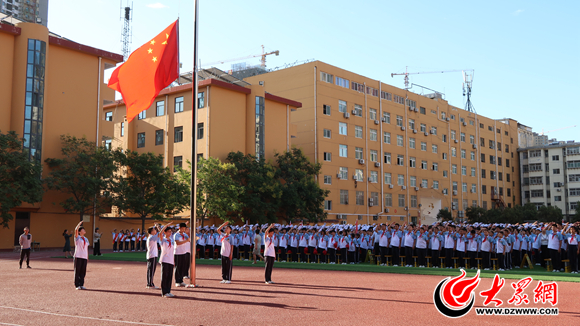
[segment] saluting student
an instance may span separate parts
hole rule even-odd
[[[570,233],[566,235],[567,240],[569,245],[568,248],[570,264],[572,270],[571,273],[578,274],[578,255],[580,251],[578,244],[580,240],[580,235],[578,235],[578,230],[576,226],[573,226],[568,229],[570,229]]]
[[[173,277],[174,259],[174,245],[172,237],[172,232],[171,228],[165,228],[161,235],[162,238],[161,243],[161,248],[162,252],[161,254],[160,261],[162,265],[161,282],[162,297],[175,297],[171,292],[171,283]]]
[[[265,240],[264,238],[265,246],[264,255],[266,260],[265,265],[265,284],[273,284],[275,283],[271,280],[271,276],[274,262],[275,262],[275,250],[273,240],[273,234],[274,230],[272,228],[274,224],[270,224],[265,233]]]
[[[158,249],[157,244],[159,240],[158,233],[164,234],[165,229],[172,223],[170,222],[161,229],[161,231],[158,230],[158,223],[148,229],[149,236],[146,241],[147,249],[146,257],[147,259],[147,289],[158,289],[160,288],[154,285],[154,277],[158,260]]]
[[[117,252],[118,235],[117,230],[118,229],[114,229],[112,232],[112,236],[113,252]]]
[[[227,284],[231,284],[232,268],[232,259],[233,253],[232,246],[230,241],[231,239],[230,234],[232,230],[231,226],[228,225],[228,221],[219,226],[217,230],[218,235],[219,233],[221,246],[220,251],[222,263],[222,281],[219,283]],[[225,225],[225,230],[222,234],[221,230]]]
[[[88,252],[89,240],[85,237],[86,231],[82,226],[83,222],[81,220],[75,229],[75,241],[74,264],[74,278],[75,286],[76,290],[85,290],[84,281],[86,273],[86,269],[88,260]]]
[[[183,223],[179,223],[179,232],[176,233],[174,237],[175,243],[174,251],[175,259],[175,277],[176,287],[185,287],[185,283],[183,281],[184,276],[187,276],[187,249],[190,245],[189,241],[190,241],[189,237],[186,233],[187,224]]]

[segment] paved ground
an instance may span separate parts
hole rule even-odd
[[[33,268],[20,270],[13,254],[0,254],[0,325],[122,325],[126,324],[147,325],[246,325],[255,324],[280,325],[378,325],[393,324],[416,325],[445,325],[451,323],[478,325],[506,324],[513,325],[531,325],[540,322],[576,326],[580,321],[580,306],[578,299],[580,283],[560,283],[560,315],[539,317],[523,316],[477,316],[473,310],[467,315],[457,320],[447,319],[436,310],[432,300],[433,290],[444,277],[410,275],[281,269],[274,268],[273,279],[278,284],[266,285],[263,281],[263,272],[254,268],[235,267],[233,271],[233,283],[229,285],[220,284],[221,273],[219,266],[198,266],[198,283],[203,287],[198,289],[173,289],[176,298],[162,298],[159,291],[145,289],[145,263],[97,261],[89,261],[86,283],[87,291],[74,291],[72,260],[47,258],[55,253],[37,253],[31,264]],[[492,279],[482,279],[476,292],[490,288]],[[506,303],[513,291],[506,286],[499,296]],[[476,297],[476,306],[482,307],[483,298]],[[531,285],[525,293],[533,295]],[[155,281],[160,284],[160,270]],[[530,307],[542,306],[533,303]]]

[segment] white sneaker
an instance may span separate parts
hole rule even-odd
[[[227,281],[223,280],[219,283],[223,284]]]
[[[168,293],[163,296],[164,297],[172,298],[176,296],[171,293]]]
[[[485,271],[490,270],[489,268],[486,268],[484,269]]]
[[[396,264],[394,265],[392,266],[394,267],[398,267],[400,266]]]
[[[186,284],[182,282],[183,283],[176,283],[175,286],[178,287],[185,287],[186,285]]]
[[[86,287],[82,286],[79,288],[82,290],[86,290]]]
[[[499,269],[499,271],[505,271],[505,269]]]
[[[81,290],[81,287],[76,287],[75,290]]]
[[[231,284],[231,281],[228,280],[228,281],[223,282],[226,284]]]
[[[190,279],[189,276],[185,276],[182,278],[186,279]]]

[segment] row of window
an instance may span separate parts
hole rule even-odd
[[[183,141],[183,127],[179,126],[174,128],[174,143],[178,143]],[[155,131],[155,145],[164,145],[164,130],[160,129]],[[137,148],[145,147],[146,133],[142,132],[137,134]],[[197,139],[204,139],[204,123],[198,123],[197,130]],[[121,130],[122,130],[121,135],[122,137],[124,134],[124,123],[122,123]]]
[[[174,101],[174,112],[179,113],[184,111],[184,97],[176,97]],[[155,104],[155,116],[161,116],[165,115],[165,100],[161,101],[157,101]],[[205,99],[204,92],[198,92],[198,108],[205,108]],[[105,121],[113,121],[113,112],[108,110],[105,114]],[[146,119],[147,110],[145,110],[138,114],[138,120]]]

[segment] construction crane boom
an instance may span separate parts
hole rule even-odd
[[[241,61],[241,60],[253,58],[257,57],[261,57],[260,62],[261,62],[260,66],[264,68],[265,68],[266,64],[266,56],[274,54],[277,56],[279,55],[279,50],[277,50],[266,53],[264,49],[264,45],[262,45],[262,53],[260,54],[251,55],[237,58],[223,60],[221,61],[217,61],[203,64],[202,66],[206,67],[214,65],[221,64],[229,62]]]
[[[572,125],[574,126],[569,126],[556,129],[552,130],[551,130],[544,132],[542,128],[542,133],[541,131],[540,135],[543,135],[551,132],[558,131],[562,130],[576,127],[576,125]]]
[[[403,73],[391,73],[391,77],[393,77],[396,75],[404,75],[405,77],[405,88],[408,89],[409,87],[409,80],[408,75],[421,74],[445,73],[452,72],[464,72],[469,71],[473,72],[473,69],[453,70],[436,71],[422,72],[408,72],[407,69],[409,67],[406,67],[406,71]]]

